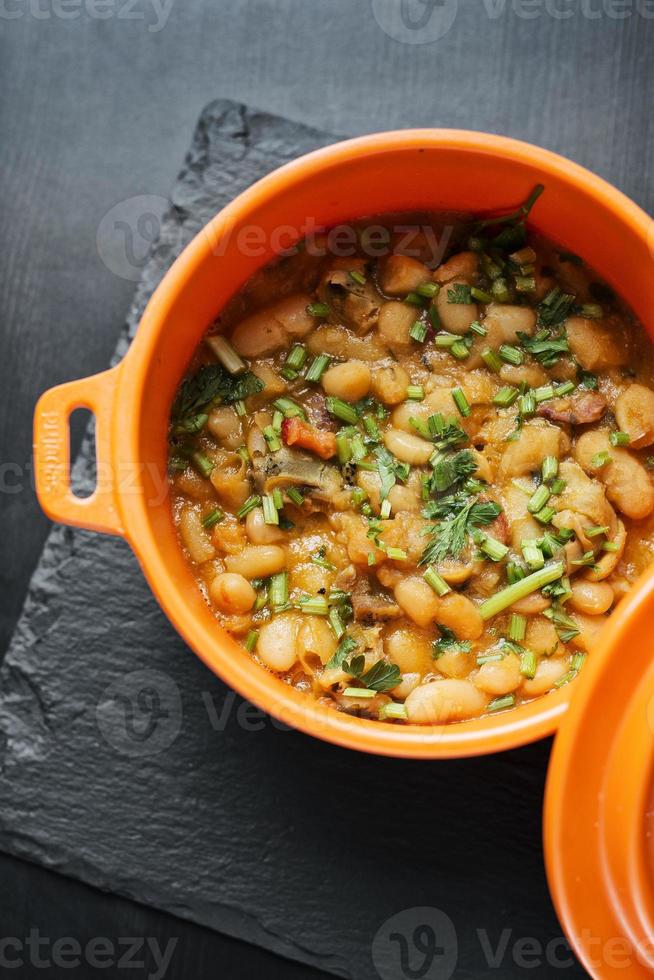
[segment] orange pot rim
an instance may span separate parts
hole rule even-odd
[[[94,494],[84,511],[76,497],[74,506],[62,486],[56,504],[43,489],[49,475],[37,460],[37,487],[44,510],[56,518],[125,535],[135,551],[153,591],[174,626],[200,658],[242,696],[270,714],[304,732],[344,747],[379,754],[411,758],[434,758],[479,755],[519,746],[553,733],[568,706],[575,685],[570,685],[502,714],[444,726],[398,726],[352,717],[322,706],[307,695],[289,688],[254,662],[230,655],[235,646],[215,624],[213,636],[191,616],[180,591],[169,573],[148,520],[143,494],[118,496],[114,514],[93,513]],[[308,177],[336,165],[401,150],[416,151],[426,148],[495,157],[526,164],[581,191],[647,244],[651,220],[631,200],[596,175],[554,153],[514,139],[471,131],[420,129],[377,134],[349,140],[307,154],[258,181],[220,211],[184,250],[160,283],[147,306],[135,338],[122,364],[106,375],[121,402],[121,414],[129,416],[126,437],[108,439],[104,448],[119,467],[139,463],[139,426],[147,369],[156,354],[157,338],[180,291],[211,253],[212,243],[281,192]],[[35,442],[38,456],[47,436],[38,412],[46,412],[68,386],[47,392],[37,407]],[[94,408],[94,393],[82,388],[75,403]]]

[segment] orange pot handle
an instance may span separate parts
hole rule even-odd
[[[54,521],[112,534],[124,535],[117,499],[116,485],[111,448],[111,429],[115,392],[120,370],[119,366],[102,373],[55,387],[45,392],[36,404],[34,424],[34,456],[36,491],[43,510]],[[86,408],[93,412],[96,422],[95,430],[97,483],[95,491],[87,498],[78,497],[71,491],[70,480],[69,416],[77,408]]]

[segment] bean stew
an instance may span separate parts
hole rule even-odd
[[[262,667],[336,709],[393,724],[454,722],[512,708],[575,680],[609,613],[652,558],[654,547],[654,366],[650,341],[625,304],[580,258],[535,232],[526,222],[543,189],[540,184],[515,212],[489,217],[443,214],[388,215],[355,223],[348,239],[325,232],[303,241],[252,277],[208,329],[172,406],[169,437],[172,512],[182,547],[217,622],[239,640]]]

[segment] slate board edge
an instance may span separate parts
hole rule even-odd
[[[202,226],[186,211],[177,194],[181,179],[195,172],[202,179],[202,161],[208,125],[219,125],[224,136],[242,144],[244,153],[260,133],[272,133],[281,141],[291,135],[304,144],[303,152],[336,141],[337,137],[230,100],[218,99],[208,104],[201,113],[193,135],[193,140],[171,194],[171,207],[162,220],[162,235],[153,247],[111,361],[113,366],[124,358],[151,294],[176,257]],[[1,811],[0,821],[3,825],[3,849],[17,857],[112,894],[118,894],[144,905],[153,907],[266,949],[275,954],[345,977],[352,976],[343,961],[304,947],[285,936],[276,934],[245,910],[218,903],[207,902],[204,908],[194,906],[192,911],[148,891],[147,882],[138,897],[117,882],[105,887],[99,882],[103,870],[74,854],[49,855],[43,841],[6,827]],[[91,533],[55,524],[47,537],[41,557],[31,579],[21,615],[9,645],[0,674],[0,771],[4,770],[6,749],[12,738],[20,738],[23,716],[12,711],[12,702],[29,697],[41,724],[46,725],[45,710],[37,689],[20,658],[21,649],[39,644],[39,635],[32,630],[31,615],[47,607],[48,577],[74,555],[76,535]],[[71,471],[77,488],[91,490],[94,482],[94,427],[91,422]],[[270,171],[286,161],[282,156],[271,160]],[[40,621],[44,629],[48,628],[47,616]]]

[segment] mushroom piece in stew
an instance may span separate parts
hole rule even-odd
[[[511,708],[569,683],[580,672],[610,611],[651,558],[654,547],[654,375],[651,345],[624,302],[579,258],[527,228],[526,217],[541,187],[512,215],[483,220],[461,215],[395,215],[358,222],[351,255],[334,254],[328,235],[302,244],[255,275],[210,327],[180,388],[170,415],[170,463],[173,515],[186,556],[218,623],[244,644],[254,659],[288,683],[337,709],[390,723],[449,723]],[[435,253],[433,242],[447,243],[443,256]]]

